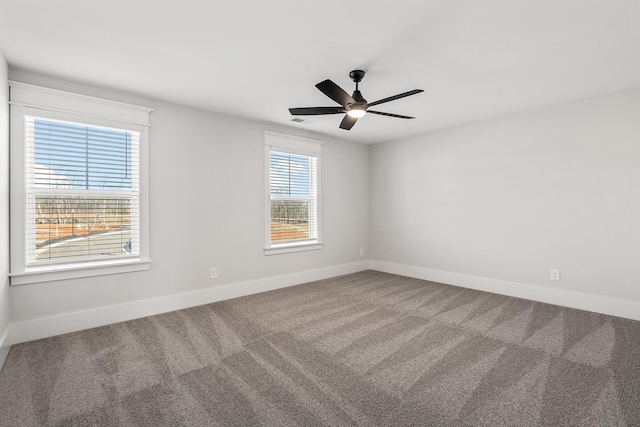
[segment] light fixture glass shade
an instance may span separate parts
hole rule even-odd
[[[357,118],[359,118],[365,115],[366,114],[366,110],[362,109],[350,109],[347,113],[350,117]]]

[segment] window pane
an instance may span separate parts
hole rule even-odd
[[[35,185],[39,188],[66,188],[96,190],[110,190],[131,189],[132,183],[133,148],[137,135],[131,131],[93,127],[78,124],[34,118],[33,123],[33,151]]]
[[[306,197],[310,196],[310,158],[306,156],[275,152],[271,152],[270,157],[270,193],[273,195],[280,195]]]
[[[279,200],[271,200],[271,242],[281,242],[301,240],[307,240],[310,238],[309,225],[309,201]]]
[[[131,202],[128,198],[61,196],[36,196],[33,216],[35,220],[34,228],[35,236],[35,261],[66,261],[92,257],[103,257],[126,256],[138,249],[131,246],[132,228],[132,209]]]

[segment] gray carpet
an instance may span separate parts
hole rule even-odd
[[[12,426],[50,425],[75,426],[235,426],[396,425],[437,426],[640,426],[640,322],[502,296],[371,271],[354,274],[13,346],[0,376],[0,424]]]

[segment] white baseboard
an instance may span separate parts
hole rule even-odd
[[[44,318],[12,323],[0,336],[0,369],[8,354],[10,345],[144,317],[267,291],[370,269],[395,274],[499,294],[601,313],[640,321],[640,302],[619,299],[507,281],[381,261],[369,260],[353,263],[227,285],[122,304],[75,312]]]
[[[371,268],[375,270],[415,278],[499,294],[589,311],[636,320],[640,320],[640,302],[619,299],[596,295],[501,280],[424,268],[381,261],[371,260]]]
[[[11,325],[8,325],[6,329],[1,333],[0,338],[0,370],[1,370],[8,355],[10,348],[12,344],[11,333]]]
[[[256,280],[209,288],[201,290],[136,301],[128,303],[69,313],[50,317],[18,322],[11,324],[12,345],[34,340],[139,318],[243,296],[347,274],[366,270],[370,268],[369,260],[353,263]]]

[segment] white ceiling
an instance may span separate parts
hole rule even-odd
[[[0,0],[0,43],[10,66],[139,94],[222,113],[298,127],[362,143],[376,143],[428,132],[436,129],[624,89],[640,86],[640,0],[521,0],[321,1],[112,0],[104,1],[50,0]],[[313,86],[328,77],[350,93],[355,89],[347,74],[354,68],[368,71],[359,89],[370,102],[419,87],[426,92],[378,106],[376,110],[418,117],[410,121],[367,114],[349,132],[338,128],[342,115],[310,116],[317,124],[294,124],[287,108],[336,105]]]

